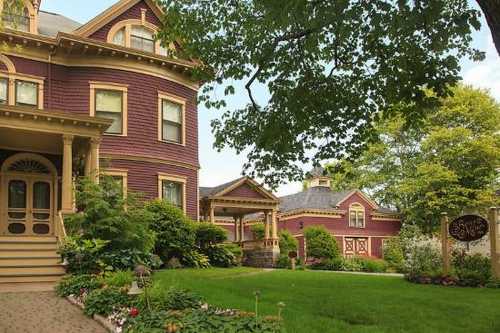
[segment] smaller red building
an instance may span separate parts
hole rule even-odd
[[[381,258],[383,254],[382,250],[384,241],[397,235],[401,227],[401,220],[398,213],[389,209],[380,207],[364,193],[357,189],[336,192],[331,190],[330,178],[326,177],[322,168],[315,168],[307,180],[307,190],[280,198],[280,205],[278,219],[279,230],[288,229],[299,241],[299,257],[304,258],[307,254],[307,245],[304,240],[303,230],[308,227],[322,225],[335,236],[341,253],[345,256],[369,256]]]

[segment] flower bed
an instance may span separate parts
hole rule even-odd
[[[135,284],[131,286],[127,277],[131,273],[127,272],[110,273],[105,276],[87,275],[70,276],[63,279],[56,289],[59,296],[65,297],[73,304],[82,308],[85,314],[95,319],[111,332],[122,333],[144,333],[167,332],[171,333],[218,332],[235,332],[275,333],[282,332],[281,310],[284,305],[280,303],[277,317],[261,317],[255,314],[232,309],[219,309],[206,304],[200,296],[185,290],[174,288],[166,290],[157,288],[146,279],[140,279],[141,291]],[[258,294],[256,294],[256,312],[258,308]]]

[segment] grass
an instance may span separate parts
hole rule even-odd
[[[192,290],[203,296],[211,304],[227,308],[237,308],[247,311],[254,311],[254,291],[260,290],[259,315],[277,315],[277,302],[285,302],[284,316],[287,333],[304,332],[310,333],[317,332],[390,333],[394,332],[423,333],[444,332],[463,333],[500,333],[500,290],[416,285],[397,277],[354,275],[325,272],[297,271],[293,272],[284,270],[269,271],[247,268],[234,269],[180,270],[168,270],[155,273],[155,282],[158,287],[165,288],[176,286]]]

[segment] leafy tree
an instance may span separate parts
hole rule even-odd
[[[261,177],[272,186],[284,180],[302,179],[301,163],[356,156],[373,135],[372,122],[382,115],[388,117],[397,112],[412,123],[422,117],[426,108],[404,109],[390,107],[398,103],[414,103],[419,106],[430,104],[433,100],[421,92],[423,86],[433,90],[440,97],[449,94],[449,86],[459,82],[459,58],[481,59],[484,55],[470,46],[472,29],[479,29],[479,11],[472,9],[467,0],[389,1],[348,0],[344,1],[279,0],[207,0],[173,1],[160,1],[168,15],[164,20],[164,27],[157,37],[165,44],[181,41],[183,46],[177,48],[177,57],[200,59],[193,74],[205,83],[200,94],[200,101],[210,107],[225,108],[225,99],[240,89],[247,91],[249,104],[240,110],[226,110],[221,119],[213,122],[217,148],[232,147],[239,153],[248,151],[248,160],[244,167],[251,175]],[[258,98],[256,90],[265,90],[270,98]],[[217,86],[224,87],[224,94],[213,93]]]
[[[281,254],[288,257],[289,252],[293,251],[297,251],[298,247],[298,241],[288,230],[284,229],[280,231],[279,245]]]
[[[204,222],[194,223],[195,228],[196,240],[197,246],[202,249],[205,249],[209,247],[223,242],[227,240],[227,233],[225,229],[221,227],[211,223]]]
[[[369,146],[365,153],[355,162],[343,161],[329,167],[333,172],[333,186],[340,188],[358,187],[370,192],[377,201],[396,208],[405,214],[407,222],[420,225],[428,232],[432,231],[438,224],[440,213],[445,212],[452,216],[458,215],[466,208],[485,208],[495,203],[494,191],[499,187],[497,168],[500,163],[500,106],[485,91],[460,86],[452,88],[453,96],[440,99],[439,106],[432,109],[424,120],[419,130],[407,130],[403,119],[399,117],[381,122],[377,125],[378,140]],[[414,106],[398,105],[402,108]]]

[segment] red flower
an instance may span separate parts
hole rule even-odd
[[[129,312],[129,316],[134,318],[138,316],[139,314],[139,310],[136,308],[131,308]]]

